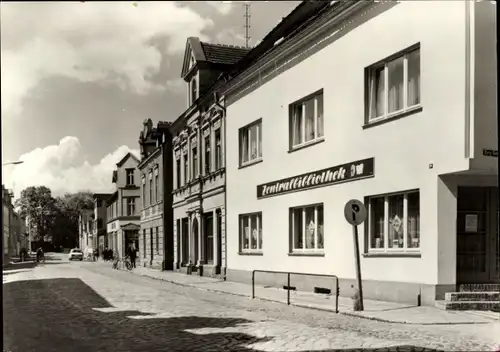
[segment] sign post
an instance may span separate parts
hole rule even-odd
[[[357,290],[357,301],[355,305],[355,310],[364,311],[362,284],[360,264],[359,242],[358,235],[358,225],[362,224],[366,220],[367,214],[366,208],[363,203],[358,200],[353,199],[347,202],[344,209],[344,214],[347,222],[353,226],[353,233],[355,261],[356,268]]]

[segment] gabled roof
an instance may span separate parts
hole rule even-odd
[[[193,56],[196,64],[199,63],[206,63],[214,65],[233,65],[246,55],[251,49],[251,48],[220,44],[214,44],[200,41],[198,37],[190,37],[187,39],[181,76],[183,79],[190,70],[190,61]]]
[[[200,42],[204,52],[205,56],[207,62],[215,64],[232,65],[239,61],[243,57],[252,49],[249,48],[234,46],[219,44],[213,44],[204,42]]]
[[[140,162],[138,158],[130,152],[128,152],[116,165],[119,167],[123,165],[127,159],[131,157],[135,160],[136,160],[138,164]]]

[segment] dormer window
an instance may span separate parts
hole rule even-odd
[[[196,78],[192,78],[194,79],[191,82],[191,105],[197,99],[198,95],[197,83]]]

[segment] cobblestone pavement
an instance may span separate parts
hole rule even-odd
[[[367,351],[419,351],[429,349],[483,351],[492,349],[495,333],[492,326],[480,325],[456,326],[413,326],[384,323],[319,311],[194,289],[171,284],[85,262],[53,261],[33,267],[16,267],[4,271],[4,350],[25,352],[32,351],[187,351],[353,351],[361,349]]]

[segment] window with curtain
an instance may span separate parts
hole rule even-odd
[[[290,231],[291,241],[291,252],[323,251],[324,245],[324,229],[323,204],[319,204],[317,205],[313,205],[291,208],[290,211],[290,222],[291,226]]]
[[[222,153],[221,136],[221,132],[219,127],[215,132],[215,146],[216,150],[215,151],[215,170],[219,170],[222,166]]]
[[[186,152],[183,157],[184,167],[184,185],[187,185],[189,182],[189,165],[187,152]]]
[[[240,166],[260,160],[262,156],[262,118],[244,127],[240,128],[239,133]]]
[[[260,252],[262,249],[262,212],[257,213],[245,214],[239,216],[240,248],[241,252]]]
[[[367,199],[368,207],[368,251],[375,251],[399,252],[409,250],[418,250],[420,247],[420,239],[419,224],[420,220],[419,209],[419,191],[411,191],[391,195],[370,197]]]
[[[180,158],[177,158],[176,161],[176,187],[178,190],[181,186],[181,162]]]
[[[320,92],[316,93],[311,96],[294,103],[290,107],[290,145],[292,149],[317,140],[322,138],[324,135],[323,108],[323,91],[321,90]]]
[[[210,174],[211,170],[211,140],[210,135],[207,135],[205,138],[204,143],[205,147],[204,166],[205,164],[205,175],[206,175]]]
[[[192,166],[193,178],[196,178],[198,175],[198,156],[197,149],[198,148],[194,147],[192,149]]]
[[[421,102],[420,97],[420,46],[413,47],[404,51],[398,55],[373,66],[367,69],[368,78],[367,83],[368,97],[367,122],[370,122],[409,111],[419,106]]]

